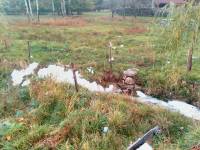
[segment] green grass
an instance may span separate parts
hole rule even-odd
[[[192,121],[176,113],[171,113],[156,107],[139,104],[125,96],[104,94],[99,94],[91,93],[83,89],[78,93],[74,93],[74,87],[67,85],[54,83],[52,80],[43,80],[39,81],[35,81],[28,90],[22,89],[20,97],[14,101],[21,103],[22,101],[24,106],[23,110],[19,105],[16,106],[16,110],[20,109],[23,113],[20,117],[13,114],[9,115],[6,119],[8,123],[0,128],[1,137],[0,144],[1,149],[31,149],[44,148],[44,146],[52,147],[52,145],[48,144],[49,140],[44,139],[51,139],[50,141],[53,142],[58,149],[64,149],[65,146],[75,149],[125,149],[131,141],[135,140],[149,129],[157,125],[161,126],[162,134],[155,138],[153,143],[154,147],[160,148],[160,143],[167,141],[173,144],[177,144],[189,130],[192,125]],[[36,107],[32,108],[31,102],[34,99],[40,104]],[[103,133],[103,127],[109,127],[108,133]],[[60,141],[55,140],[57,136],[60,136]],[[2,120],[1,124],[6,123]],[[26,95],[32,95],[30,97]]]

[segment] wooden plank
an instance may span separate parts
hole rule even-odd
[[[127,150],[136,150],[137,149],[145,143],[147,143],[145,142],[153,137],[153,135],[154,135],[158,133],[160,133],[160,129],[159,126],[157,126],[155,127],[150,130],[145,134],[144,133],[143,137],[140,138],[135,142],[128,147]]]

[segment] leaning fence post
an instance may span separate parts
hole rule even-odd
[[[77,79],[76,74],[76,70],[73,63],[71,63],[71,67],[72,69],[73,75],[75,86],[76,92],[78,92],[79,91]]]
[[[30,41],[27,41],[28,51],[28,59],[30,63],[31,55],[31,48]]]

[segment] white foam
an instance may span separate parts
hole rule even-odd
[[[198,120],[200,120],[200,110],[196,107],[192,105],[188,104],[184,102],[178,101],[169,101],[168,104],[170,108],[171,109],[177,111],[187,117],[192,118]]]
[[[58,82],[62,82],[67,83],[74,84],[74,82],[73,73],[71,69],[65,71],[63,67],[55,65],[50,65],[46,68],[40,69],[38,72],[38,76],[41,78],[51,77],[57,81]],[[90,82],[82,77],[77,70],[76,74],[78,85],[79,85],[93,92],[112,92],[115,86],[111,85],[107,88],[105,88],[95,82]]]
[[[152,97],[150,96],[145,95],[143,92],[139,91],[137,91],[137,95],[140,97],[135,99],[138,101],[144,103],[150,104],[157,105],[161,107],[163,107],[171,111],[179,112],[181,114],[185,116],[196,120],[200,120],[200,109],[199,109],[196,107],[192,105],[188,104],[187,103],[175,100],[170,101],[166,102],[163,101]]]
[[[33,62],[35,63],[30,64],[27,68],[19,71],[20,70],[14,70],[11,75],[13,84],[14,86],[18,85],[22,83],[24,77],[29,75],[33,74],[35,69],[38,67],[38,63],[37,63]]]

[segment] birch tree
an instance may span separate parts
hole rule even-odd
[[[52,0],[52,11],[53,17],[55,14],[55,5],[54,0]]]
[[[60,3],[61,13],[63,17],[64,15],[63,4],[63,0],[61,0]]]
[[[32,1],[28,0],[29,9],[29,13],[31,17],[32,20],[33,14],[32,7],[31,2]]]
[[[68,0],[68,15],[71,15],[71,0]]]
[[[38,0],[36,0],[36,4],[37,16],[37,21],[39,22],[40,21],[39,14],[39,5]]]
[[[125,20],[126,12],[126,0],[123,0],[123,17]]]
[[[63,10],[65,16],[66,14],[66,4],[65,0],[63,0]]]
[[[28,20],[29,23],[30,21],[30,14],[28,5],[27,0],[24,0],[25,5],[26,9],[26,13]]]

